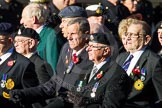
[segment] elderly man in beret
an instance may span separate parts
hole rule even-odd
[[[40,40],[39,34],[34,30],[30,28],[25,28],[23,29],[19,29],[18,33],[17,34],[14,39],[14,45],[17,52],[21,54],[30,59],[30,61],[34,63],[35,65],[35,70],[36,72],[40,83],[44,83],[50,79],[53,73],[53,71],[50,65],[39,56],[36,50],[36,48],[39,43],[39,38]]]
[[[12,108],[10,107],[17,108],[32,108],[32,106],[31,105],[27,105],[21,106],[12,102],[13,101],[9,101],[10,95],[9,97],[9,92],[10,90],[27,88],[30,87],[38,85],[38,81],[34,66],[34,64],[29,60],[25,57],[19,54],[14,50],[13,45],[13,40],[11,36],[12,32],[13,32],[12,25],[9,23],[0,23],[0,72],[1,72],[0,76],[1,80],[0,89],[0,107],[5,108]]]
[[[30,28],[22,28],[21,30],[20,28],[14,39],[14,45],[17,52],[23,55],[28,58],[29,58],[29,59],[35,66],[35,72],[37,73],[38,79],[40,84],[42,84],[46,82],[50,79],[53,74],[53,71],[50,65],[39,56],[36,50],[38,43],[39,45],[40,38],[38,33],[34,30]],[[43,100],[42,102],[33,104],[34,108],[40,108],[40,106],[45,106],[46,104]]]
[[[89,57],[89,60],[93,61],[94,65],[90,68],[87,70],[86,74],[82,74],[76,84],[76,88],[74,88],[73,92],[69,92],[68,95],[69,99],[68,100],[73,103],[74,103],[74,107],[79,108],[84,108],[82,107],[91,108],[122,108],[128,95],[130,89],[129,84],[129,79],[127,75],[123,69],[113,60],[110,58],[112,57],[111,52],[111,47],[110,41],[104,33],[95,33],[90,36],[88,47],[86,49],[88,53]],[[110,33],[107,35],[111,35]]]

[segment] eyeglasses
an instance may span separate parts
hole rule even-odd
[[[19,44],[24,43],[27,41],[31,39],[27,39],[25,40],[14,40],[13,42],[14,44],[17,43],[21,43]]]
[[[140,36],[144,34],[138,34],[140,33],[135,34],[137,33],[126,32],[125,35],[127,38],[129,36],[131,38],[137,38],[142,37]]]

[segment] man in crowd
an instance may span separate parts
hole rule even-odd
[[[7,99],[11,98],[9,96],[9,92],[10,90],[27,88],[30,87],[38,85],[38,81],[34,66],[34,64],[30,62],[27,58],[19,54],[14,50],[13,45],[13,40],[11,35],[13,31],[12,30],[12,25],[9,23],[0,23],[0,73],[1,82],[0,91],[0,107],[5,108],[12,108],[10,107],[17,108],[32,108],[31,105],[27,105],[21,106],[12,102]]]
[[[125,106],[124,108],[156,108],[160,108],[162,107],[159,103],[162,99],[162,79],[161,81],[162,73],[162,61],[160,57],[156,54],[150,51],[148,47],[148,45],[151,39],[151,31],[150,27],[147,23],[143,21],[138,20],[136,21],[131,23],[129,26],[125,35],[127,47],[128,52],[120,54],[117,59],[117,63],[119,63],[130,77],[132,81],[132,85],[133,85],[131,93],[130,93]]]
[[[81,75],[79,81],[77,81],[75,90],[73,91],[68,93],[69,101],[73,103],[76,108],[86,107],[87,108],[115,108],[122,108],[122,107],[125,103],[127,97],[130,90],[130,85],[129,78],[123,69],[112,59],[110,58],[114,55],[111,55],[111,47],[110,41],[104,33],[95,33],[91,35],[90,36],[89,43],[87,48],[86,49],[88,53],[89,59],[90,60],[94,63],[93,67],[94,68],[90,67],[85,74]],[[110,31],[107,35],[111,35]]]
[[[62,46],[62,44],[58,42],[62,42],[59,39],[60,37],[56,35],[55,30],[52,28],[48,27],[45,23],[47,16],[46,9],[44,9],[43,5],[34,3],[27,5],[23,10],[22,15],[22,19],[21,17],[20,23],[24,25],[25,28],[31,28],[35,30],[39,35],[40,37],[40,41],[37,47],[38,54],[51,65],[52,69],[55,70],[56,68],[57,62],[59,55],[60,50]]]
[[[14,39],[14,45],[17,52],[21,54],[30,59],[30,61],[34,63],[35,67],[35,71],[36,71],[38,78],[40,84],[41,82],[41,84],[46,82],[50,79],[53,74],[53,72],[51,66],[38,55],[36,49],[39,42],[39,34],[34,30],[30,28],[26,28],[22,29],[19,29],[19,30]]]

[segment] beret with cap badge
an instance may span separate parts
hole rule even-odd
[[[0,23],[0,35],[7,35],[12,34],[14,29],[13,28],[12,24],[11,23],[7,23],[4,22]]]
[[[58,15],[62,18],[66,18],[79,17],[86,17],[87,19],[87,14],[84,8],[77,6],[68,6],[66,7],[60,11]]]
[[[29,28],[21,28],[21,30],[20,28],[15,36],[29,37],[30,38],[40,40],[39,34],[33,29]]]
[[[95,33],[91,35],[90,34],[89,41],[91,42],[103,44],[108,45],[110,45],[110,43],[108,39],[106,34],[104,33]]]

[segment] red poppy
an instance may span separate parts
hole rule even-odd
[[[77,54],[73,54],[72,59],[75,64],[79,62],[79,58],[75,55]]]
[[[10,67],[14,65],[13,64],[16,62],[13,60],[9,60],[11,61],[8,61],[7,65]]]
[[[96,77],[99,79],[102,77],[102,73],[99,73],[99,75],[98,73]]]
[[[131,71],[135,74],[140,75],[140,69],[138,68],[136,68]]]

